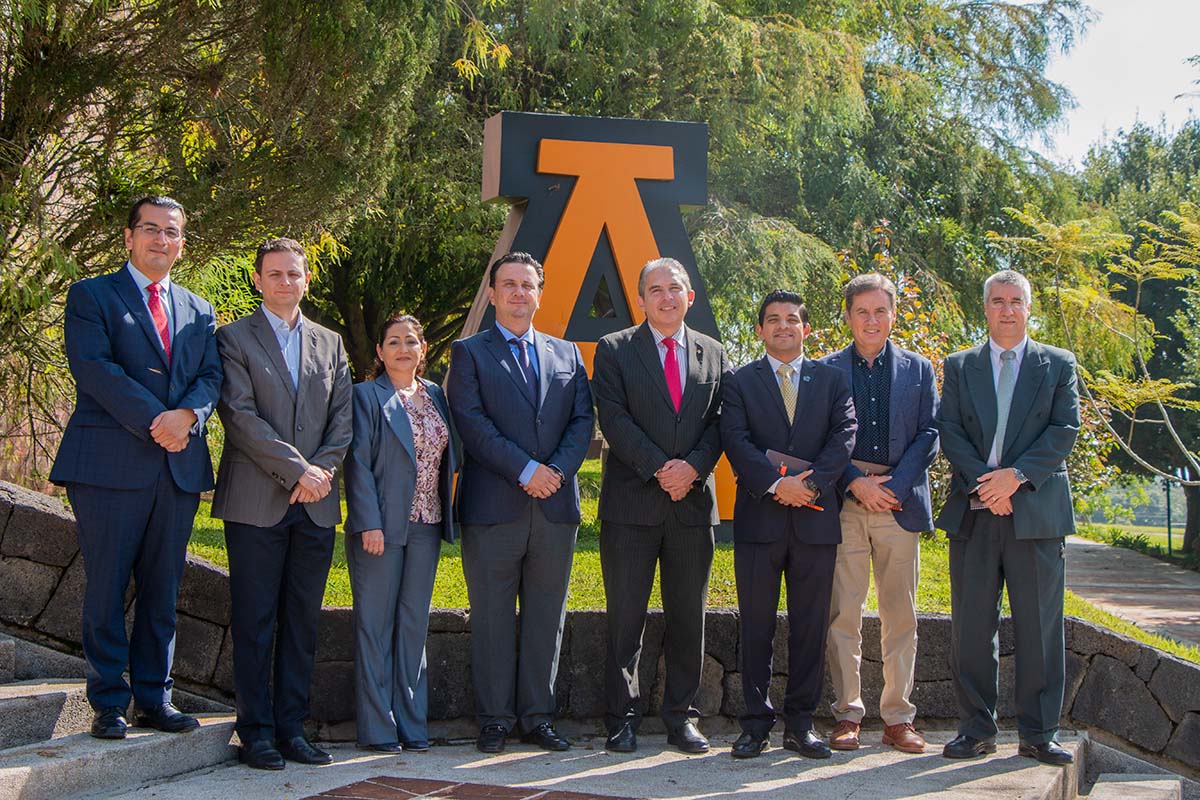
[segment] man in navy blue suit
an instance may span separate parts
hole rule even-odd
[[[811,758],[830,758],[829,746],[813,731],[812,715],[821,696],[831,590],[840,535],[838,483],[854,448],[856,425],[850,382],[843,370],[803,357],[803,343],[810,330],[806,307],[798,293],[775,289],[761,302],[756,330],[766,347],[766,356],[737,370],[726,382],[721,417],[722,443],[738,481],[734,513],[734,559],[741,629],[742,677],[745,711],[740,718],[742,733],[731,750],[735,758],[755,758],[765,749],[777,716],[768,696],[781,577],[787,581],[788,641],[788,674],[783,713],[785,728],[783,747]],[[793,461],[784,475],[779,468],[789,462],[766,451],[772,450]]]
[[[554,688],[580,509],[576,474],[586,454],[593,430],[592,396],[582,358],[575,344],[537,332],[532,326],[544,283],[543,268],[530,254],[517,252],[501,256],[490,266],[488,295],[495,310],[495,325],[454,343],[447,387],[449,405],[465,451],[456,500],[458,521],[462,524],[463,567],[471,608],[472,671],[477,715],[481,728],[476,747],[484,753],[500,753],[511,730],[518,727],[525,741],[548,750],[567,750],[571,744],[553,728]],[[520,642],[517,648],[516,605],[519,596],[521,609]]]
[[[880,715],[885,725],[883,743],[905,753],[924,753],[925,741],[913,726],[916,710],[909,698],[913,687],[917,637],[916,589],[919,571],[919,532],[933,529],[927,470],[937,452],[938,436],[933,420],[937,410],[937,392],[932,364],[924,357],[896,346],[889,338],[896,315],[896,284],[878,272],[856,276],[845,286],[845,316],[854,338],[850,345],[822,360],[842,370],[851,378],[858,428],[854,452],[839,484],[850,495],[841,512],[842,541],[837,553],[828,645],[836,724],[829,741],[833,750],[857,750],[865,707],[861,694],[862,612],[873,573],[878,601],[884,685],[880,700]]]
[[[68,292],[65,315],[65,350],[77,390],[76,406],[62,438],[50,479],[65,487],[75,515],[86,580],[83,607],[82,643],[87,664],[87,693],[96,715],[90,733],[98,738],[119,739],[127,735],[125,714],[132,697],[137,713],[136,724],[175,733],[195,729],[199,721],[178,711],[171,702],[177,595],[200,493],[215,486],[204,426],[218,398],[222,377],[215,339],[215,318],[210,304],[170,280],[170,271],[183,251],[186,216],[181,204],[166,197],[145,197],[133,205],[124,234],[129,259],[118,271],[75,283]],[[124,598],[131,575],[137,588],[132,636],[126,637]],[[130,683],[122,676],[128,666]]]

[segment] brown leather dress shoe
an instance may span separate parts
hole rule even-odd
[[[894,725],[889,725],[885,727],[882,739],[882,743],[905,753],[917,754],[924,753],[926,744],[923,738],[915,729],[911,723],[901,723]]]
[[[840,720],[830,734],[829,747],[834,750],[849,751],[857,750],[860,745],[859,735],[860,731],[860,724],[850,720]]]

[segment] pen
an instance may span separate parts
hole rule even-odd
[[[803,506],[817,511],[824,511],[823,507],[809,503],[804,503]],[[782,476],[786,476],[787,470],[787,466],[785,463],[781,463],[779,469],[779,474]]]

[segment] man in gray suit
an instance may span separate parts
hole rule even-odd
[[[1070,352],[1029,340],[1026,331],[1032,292],[1026,277],[1007,269],[990,276],[984,284],[984,304],[990,341],[952,355],[945,360],[942,402],[936,420],[943,450],[953,468],[951,492],[936,522],[949,536],[952,613],[951,665],[960,712],[959,735],[944,747],[945,758],[965,758],[995,752],[999,613],[1002,589],[1007,586],[1015,634],[1015,696],[1018,712],[1019,754],[1050,764],[1070,764],[1073,756],[1055,742],[1064,694],[1065,654],[1063,617],[1065,536],[1075,531],[1066,463],[1080,426],[1075,360]]]
[[[272,239],[258,247],[253,278],[264,299],[259,311],[217,330],[218,347],[227,378],[217,407],[226,435],[213,502],[212,517],[225,520],[232,606],[231,621],[240,758],[248,767],[282,770],[285,758],[307,764],[331,763],[332,758],[305,739],[303,725],[309,709],[309,689],[314,663],[318,619],[334,545],[334,527],[342,518],[335,474],[350,445],[352,388],[344,347],[338,335],[302,317],[298,306],[308,287],[310,274],[303,246],[291,239]]]
[[[548,750],[567,750],[571,744],[554,729],[555,681],[580,509],[576,474],[586,454],[593,430],[592,398],[582,358],[575,344],[537,332],[532,326],[545,281],[541,263],[525,252],[502,255],[490,267],[488,296],[495,309],[495,325],[454,343],[446,393],[465,454],[455,503],[462,528],[463,567],[471,608],[472,671],[477,715],[481,728],[476,747],[485,754],[502,752],[509,732],[517,726],[526,741]],[[520,642],[517,648],[516,606],[519,596],[521,612]]]
[[[599,509],[601,524],[601,560],[607,603],[608,647],[605,667],[607,748],[618,753],[636,751],[636,732],[645,710],[638,676],[646,614],[656,566],[660,566],[665,633],[666,684],[661,713],[670,743],[687,753],[706,753],[709,744],[694,724],[699,717],[693,703],[700,684],[704,653],[704,617],[714,544],[713,525],[719,522],[712,471],[721,453],[719,418],[722,382],[730,366],[720,342],[684,326],[684,318],[695,297],[686,269],[676,259],[660,258],[646,264],[639,277],[637,302],[646,314],[646,323],[603,337],[598,343],[594,366],[594,386],[601,429],[610,448],[604,471]]]

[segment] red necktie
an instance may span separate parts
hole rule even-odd
[[[673,338],[667,336],[662,342],[667,349],[664,364],[664,372],[667,386],[676,412],[680,411],[682,396],[682,389],[676,352],[677,341]]]
[[[152,283],[147,287],[149,292],[148,307],[164,349],[168,366],[171,360],[171,343],[167,317],[159,294],[160,288],[157,283]]]

